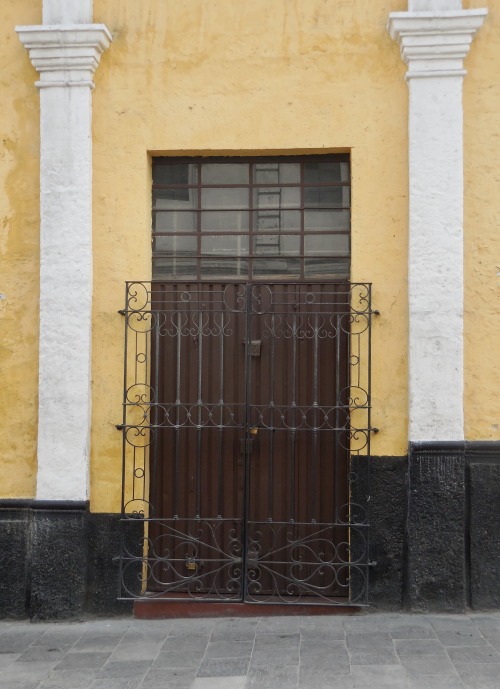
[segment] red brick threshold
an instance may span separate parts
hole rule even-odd
[[[274,604],[231,602],[201,602],[190,600],[179,601],[150,599],[134,600],[133,612],[136,619],[202,618],[207,617],[247,617],[287,615],[291,616],[304,615],[310,616],[331,615],[352,615],[359,614],[364,608],[358,607],[344,606],[340,604],[331,605],[285,604]]]

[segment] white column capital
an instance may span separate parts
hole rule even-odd
[[[94,87],[93,75],[99,64],[101,55],[109,46],[112,39],[111,33],[104,24],[76,24],[72,25],[55,25],[17,26],[16,30],[23,45],[29,52],[31,62],[40,75],[40,80],[35,83],[38,88],[69,86],[81,86]]]
[[[408,65],[406,80],[417,77],[465,76],[466,72],[463,67],[463,62],[468,53],[474,36],[482,25],[488,13],[487,9],[470,10],[394,12],[390,14],[387,27],[391,37],[399,43],[403,61]]]

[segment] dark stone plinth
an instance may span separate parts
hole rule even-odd
[[[33,511],[31,535],[31,592],[29,608],[30,618],[34,620],[63,619],[77,619],[82,617],[85,609],[87,566],[87,509],[76,506],[72,510],[68,504],[67,509],[44,509],[35,504]]]
[[[401,610],[403,587],[404,531],[406,502],[405,491],[405,481],[407,469],[407,457],[373,457],[371,465],[371,485],[369,506],[370,532],[370,558],[375,564],[370,569],[370,601],[378,607],[389,610]]]
[[[467,451],[469,463],[468,471],[470,526],[469,534],[470,552],[470,604],[473,609],[486,610],[500,608],[500,443],[473,443]]]
[[[144,524],[143,519],[120,521],[120,515],[112,514],[89,514],[89,550],[88,573],[87,610],[93,614],[100,615],[116,615],[132,613],[132,601],[117,600],[124,593],[123,589],[130,591],[135,595],[140,595],[141,575],[142,562],[135,563],[124,572],[120,570],[119,558],[121,551],[123,538],[123,552],[139,557],[142,555],[144,539]]]
[[[0,510],[0,619],[10,619],[22,618],[26,616],[26,607],[28,596],[28,552],[29,548],[30,510],[21,504],[14,505],[14,502],[10,508]]]
[[[466,607],[466,564],[465,537],[466,515],[465,486],[465,442],[410,443],[409,456],[407,522],[406,534],[407,542],[407,560],[406,603],[411,611],[464,612]]]

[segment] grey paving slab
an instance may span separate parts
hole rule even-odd
[[[353,685],[354,689],[407,689],[408,684],[406,671],[399,666],[390,666],[376,665],[374,666],[367,665],[363,666],[353,667],[352,672]]]
[[[126,631],[121,630],[117,632],[112,631],[108,632],[99,630],[98,632],[88,631],[72,646],[72,652],[110,652],[114,651],[124,636]]]
[[[393,639],[421,639],[436,638],[436,632],[427,620],[421,620],[415,621],[412,619],[402,618],[389,625],[388,631]]]
[[[487,642],[477,629],[465,629],[461,630],[459,629],[454,631],[437,631],[436,635],[442,644],[445,646],[453,647],[478,645],[479,646],[486,644]]]
[[[292,666],[287,666],[276,665],[264,667],[250,667],[248,674],[248,678],[247,685],[248,689],[278,689],[278,687],[283,687],[283,689],[297,689],[299,680],[299,672],[298,667]]]
[[[56,624],[0,623],[0,689],[215,689],[365,689],[500,689],[500,613],[477,615],[410,615],[400,614],[351,616],[205,619],[154,621],[125,619]]]
[[[437,674],[425,675],[408,673],[408,689],[464,689],[464,685],[462,681],[458,676],[452,675],[435,675]]]
[[[210,641],[207,647],[206,652],[207,658],[217,658],[250,657],[254,645],[253,641],[233,641],[224,640],[220,641]]]
[[[429,674],[449,674],[456,675],[457,671],[451,661],[447,656],[427,656],[424,661],[420,658],[402,656],[401,660],[401,664],[405,667],[407,671],[416,674],[424,675]]]
[[[113,679],[108,678],[106,679],[98,679],[93,681],[89,688],[90,689],[136,689],[140,685],[141,681],[136,678],[132,679],[117,678]]]
[[[39,685],[39,689],[88,689],[96,676],[96,670],[55,670]]]
[[[353,634],[348,632],[346,638],[347,647],[354,650],[382,648],[386,648],[393,647],[393,640],[391,636],[388,632],[377,631],[372,633],[366,632]]]
[[[230,676],[226,677],[200,677],[196,678],[190,688],[191,689],[245,689],[246,685],[246,676]]]
[[[257,627],[257,620],[243,618],[243,619],[233,618],[217,620],[211,637],[211,641],[227,640],[238,641],[253,641]]]
[[[399,656],[417,657],[433,655],[446,656],[446,652],[439,640],[435,639],[417,639],[409,640],[395,640],[394,645]]]
[[[249,667],[249,658],[235,657],[237,658],[205,658],[197,672],[197,677],[209,677],[246,675]]]
[[[110,653],[90,652],[70,652],[56,665],[56,669],[99,669],[108,659],[111,654]]]
[[[150,670],[140,685],[140,689],[189,689],[193,683],[196,675],[196,669],[181,668],[181,669],[166,670],[158,669]]]
[[[500,654],[492,647],[488,645],[482,646],[466,646],[459,648],[448,648],[448,654],[454,664],[475,663],[500,663]]]
[[[183,667],[192,668],[197,668],[200,666],[205,654],[205,649],[200,650],[170,651],[160,653],[154,661],[152,665],[153,668],[179,668]]]
[[[400,661],[393,647],[388,649],[381,649],[354,651],[350,652],[350,662],[351,666],[364,665],[399,665]]]

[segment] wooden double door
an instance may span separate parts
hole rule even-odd
[[[350,324],[349,283],[343,282],[325,284],[279,283],[154,283],[152,290],[153,329],[151,333],[151,422],[152,426],[150,500],[152,507],[148,523],[148,587],[164,597],[269,602],[331,602],[349,594],[349,350]]]

